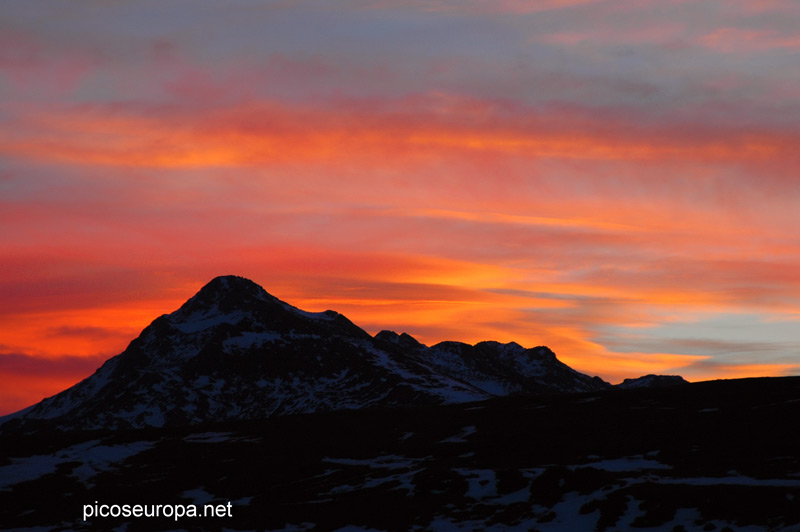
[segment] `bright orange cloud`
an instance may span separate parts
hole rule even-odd
[[[122,351],[127,345],[147,324],[170,308],[179,306],[179,302],[146,302],[137,308],[129,305],[113,308],[106,307],[19,314],[2,316],[0,320],[4,350],[17,351],[44,357],[57,357],[65,355],[102,356],[110,357]]]
[[[781,157],[797,158],[792,136],[779,132],[743,130],[695,131],[669,127],[648,132],[635,125],[605,124],[606,116],[577,116],[564,110],[564,121],[573,128],[565,130],[558,109],[543,117],[537,113],[509,115],[471,111],[475,102],[457,100],[445,115],[431,122],[430,116],[412,111],[381,113],[355,109],[354,113],[315,109],[288,109],[277,104],[239,107],[191,115],[166,109],[113,110],[101,107],[71,111],[30,111],[17,117],[19,128],[0,130],[0,151],[12,156],[85,164],[162,167],[245,166],[302,162],[328,163],[359,158],[395,159],[399,155],[421,157],[441,156],[447,152],[517,154],[532,158],[604,160],[765,161]],[[406,109],[407,102],[397,101],[390,107]]]

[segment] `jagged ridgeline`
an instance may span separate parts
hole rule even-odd
[[[352,409],[460,403],[519,393],[560,393],[600,391],[612,387],[600,378],[583,375],[560,362],[548,347],[525,348],[515,343],[482,342],[475,345],[447,341],[428,347],[406,334],[383,331],[373,337],[342,315],[330,310],[319,313],[306,312],[277,299],[251,280],[236,276],[224,276],[213,279],[175,312],[156,318],[122,353],[108,360],[90,377],[64,391],[5,419],[4,430],[42,425],[66,429],[81,429],[157,427],[260,418],[289,414]]]

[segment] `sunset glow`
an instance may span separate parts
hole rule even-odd
[[[10,1],[0,18],[0,415],[23,408],[88,376],[106,359],[121,352],[150,320],[172,311],[213,277],[229,273],[249,277],[277,297],[308,311],[335,309],[372,334],[386,328],[408,333],[422,342],[491,340],[548,346],[570,366],[612,382],[649,373],[680,374],[691,380],[800,373],[800,5],[786,1],[632,2],[628,0],[481,0],[297,2],[88,2],[71,3]]]

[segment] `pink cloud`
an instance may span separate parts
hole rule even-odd
[[[720,28],[704,36],[700,40],[701,44],[718,51],[730,53],[754,52],[781,49],[793,49],[800,48],[800,34],[785,34],[772,30],[752,30],[751,29],[733,28]]]
[[[522,14],[543,12],[570,8],[599,2],[599,0],[498,0],[491,2],[483,2],[479,0],[441,0],[423,1],[419,0],[398,2],[394,0],[354,0],[351,5],[359,7],[365,7],[373,9],[413,9],[436,12],[477,13],[481,14],[496,13],[503,13]]]
[[[60,50],[55,52],[39,39],[28,33],[5,29],[0,36],[0,75],[10,80],[18,93],[43,92],[52,96],[70,93],[84,80],[94,72],[99,65],[99,61],[96,56],[75,50]]]

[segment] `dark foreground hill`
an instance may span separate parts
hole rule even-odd
[[[497,398],[475,403],[295,415],[179,428],[146,428],[141,430],[48,432],[2,436],[0,445],[0,530],[208,530],[212,531],[279,530],[409,530],[668,531],[800,531],[800,420],[800,377],[705,382],[676,387],[623,389],[581,394]],[[231,516],[183,518],[83,518],[84,505],[105,504],[230,504]]]

